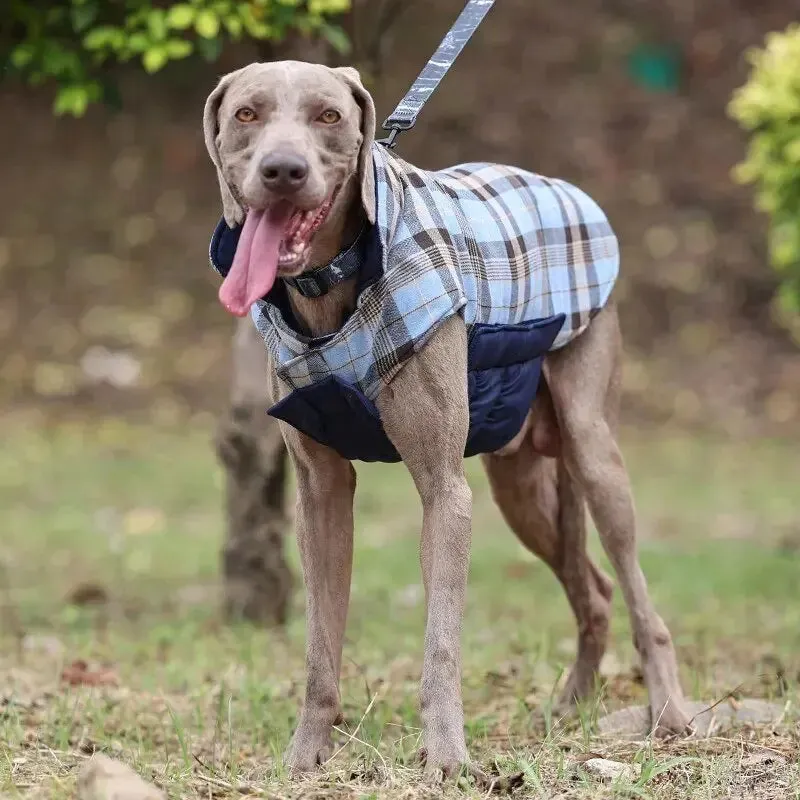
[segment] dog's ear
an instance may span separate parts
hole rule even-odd
[[[370,223],[374,224],[376,216],[375,185],[372,151],[376,126],[375,106],[372,97],[362,84],[358,70],[351,67],[339,67],[332,69],[342,81],[348,86],[361,110],[361,126],[362,140],[358,160],[358,171],[360,183],[360,191],[363,208]]]
[[[219,132],[218,112],[225,93],[233,81],[243,70],[239,69],[222,77],[215,88],[208,97],[205,104],[203,121],[204,139],[210,157],[216,168],[223,207],[224,218],[229,227],[243,223],[246,211],[235,197],[224,175],[217,141]]]

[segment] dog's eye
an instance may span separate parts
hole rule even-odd
[[[326,109],[318,118],[318,120],[326,124],[334,124],[341,120],[341,114],[337,111],[333,109]]]
[[[256,117],[256,112],[252,109],[248,107],[242,107],[235,112],[236,119],[243,123],[247,123],[255,121]]]

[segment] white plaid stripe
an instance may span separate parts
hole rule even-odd
[[[476,323],[515,323],[564,313],[567,319],[552,348],[560,348],[582,332],[607,301],[619,271],[618,242],[603,212],[585,193],[570,184],[511,167],[485,163],[464,164],[436,172],[420,171],[380,144],[373,145],[376,179],[377,223],[383,258],[381,277],[359,295],[355,311],[337,334],[312,342],[289,328],[276,308],[261,300],[251,312],[283,379],[293,388],[303,387],[334,373],[373,400],[411,354],[418,351],[443,321],[459,312],[469,327]]]

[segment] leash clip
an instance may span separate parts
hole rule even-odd
[[[388,128],[389,134],[387,137],[377,140],[378,143],[383,145],[389,149],[394,149],[396,144],[397,137],[402,130],[399,128],[394,127]]]

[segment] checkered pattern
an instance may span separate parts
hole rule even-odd
[[[619,257],[617,240],[603,212],[584,192],[567,183],[503,165],[472,162],[436,172],[420,170],[377,143],[373,149],[376,180],[377,222],[382,250],[382,276],[360,294],[355,311],[335,335],[311,342],[287,326],[278,309],[263,300],[253,306],[252,316],[270,351],[280,376],[293,388],[300,388],[334,374],[373,400],[409,357],[422,348],[441,323],[459,312],[467,324],[511,324],[565,314],[565,322],[552,347],[557,350],[581,333],[607,300],[618,274]]]

